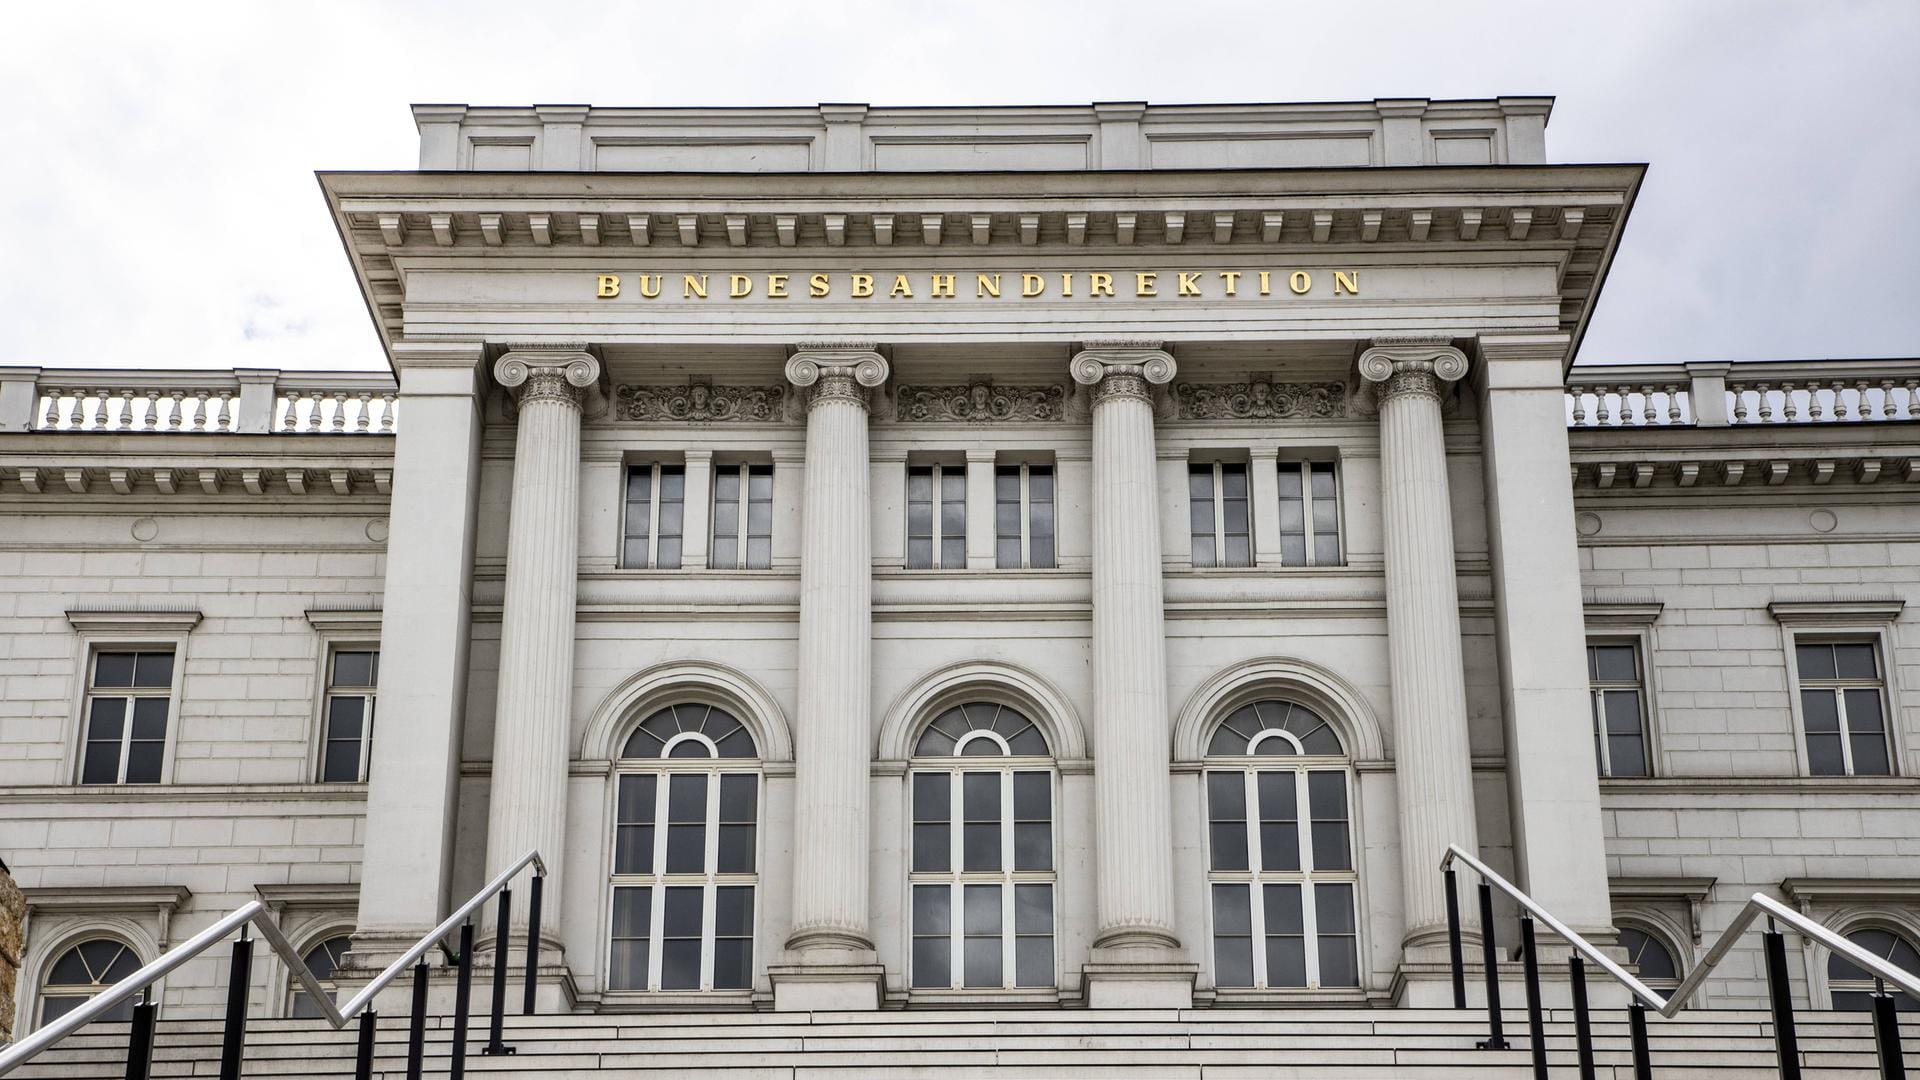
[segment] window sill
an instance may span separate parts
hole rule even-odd
[[[296,799],[364,801],[368,790],[367,783],[239,784],[225,785],[159,783],[123,785],[60,785],[12,786],[0,788],[0,804],[48,802],[70,802],[269,801]]]
[[[1288,987],[1263,989],[1239,987],[1216,988],[1210,990],[1215,1006],[1264,1006],[1331,1007],[1365,1005],[1369,999],[1365,989],[1357,987],[1317,988]]]
[[[908,991],[905,999],[908,1007],[934,1007],[975,1006],[992,1007],[1014,1005],[1058,1005],[1062,998],[1058,988],[1028,988],[1006,989],[963,988],[957,989],[913,988]]]
[[[607,990],[600,997],[599,1012],[695,1011],[710,1009],[746,1009],[754,1006],[754,990],[677,991]]]
[[[1793,793],[1912,794],[1920,790],[1920,777],[1888,776],[1851,777],[1776,776],[1772,777],[1675,777],[1599,778],[1602,794],[1642,794],[1699,792],[1722,793]]]

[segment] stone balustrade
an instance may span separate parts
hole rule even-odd
[[[1920,360],[1607,366],[1574,370],[1566,390],[1567,422],[1574,428],[1674,426],[1718,427],[1831,422],[1920,421]]]
[[[397,419],[397,387],[390,374],[366,372],[284,372],[268,369],[161,371],[0,367],[0,432],[59,431],[112,433],[393,434]]]

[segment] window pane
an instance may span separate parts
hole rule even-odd
[[[945,885],[924,885],[913,887],[913,931],[912,984],[916,987],[946,987],[951,985],[951,949],[950,888]]]
[[[1301,462],[1281,462],[1278,466],[1279,508],[1279,522],[1282,564],[1289,566],[1305,565],[1306,561],[1306,504],[1303,499]]]
[[[1247,499],[1247,466],[1242,462],[1221,465],[1222,494],[1221,507],[1222,516],[1221,529],[1225,546],[1223,562],[1229,566],[1246,566],[1251,565],[1250,529]]]
[[[965,816],[963,866],[966,871],[996,871],[1002,869],[1001,848],[1000,774],[971,772],[962,776],[963,812]]]
[[[714,568],[737,568],[739,560],[738,548],[740,479],[738,470],[734,468],[718,468],[714,474],[714,486],[712,540],[710,551],[710,566]]]
[[[1320,971],[1320,985],[1325,986],[1358,986],[1357,942],[1351,884],[1337,883],[1315,885],[1316,933]]]
[[[1016,985],[1024,987],[1054,986],[1052,886],[1044,884],[1022,884],[1015,886]]]
[[[1266,870],[1295,871],[1300,869],[1299,839],[1295,772],[1269,772],[1258,773],[1256,779],[1260,816],[1261,867]]]
[[[1841,737],[1836,733],[1819,734],[1808,732],[1807,743],[1810,773],[1814,775],[1845,775],[1845,766],[1841,744]]]
[[[1001,885],[966,885],[963,889],[965,902],[963,954],[964,964],[964,985],[971,987],[997,987],[1003,985]]]
[[[1209,772],[1207,779],[1211,869],[1231,871],[1248,869],[1247,831],[1244,775],[1236,772]]]
[[[1216,985],[1228,987],[1249,987],[1253,985],[1251,922],[1248,903],[1249,887],[1243,884],[1215,884],[1212,889],[1214,929],[1214,953]]]
[[[151,784],[160,782],[165,742],[157,740],[136,740],[129,743],[126,773],[126,782],[130,784]]]
[[[1299,884],[1277,884],[1263,886],[1263,910],[1266,934],[1267,985],[1271,987],[1302,987],[1306,985],[1305,944],[1301,889]]]
[[[1886,741],[1883,734],[1877,731],[1853,732],[1849,738],[1852,757],[1853,774],[1860,776],[1882,776],[1891,774]]]
[[[665,990],[682,989],[698,989],[700,984],[701,929],[703,912],[703,888],[698,886],[667,888],[663,915],[661,988]]]
[[[136,654],[133,686],[144,688],[166,688],[171,687],[173,655],[169,652],[144,652]]]
[[[1028,471],[1028,488],[1030,565],[1037,568],[1049,568],[1055,566],[1055,526],[1053,470],[1051,466],[1031,466]]]
[[[1333,463],[1320,462],[1311,464],[1312,508],[1314,539],[1314,562],[1318,565],[1338,565],[1340,561],[1339,526],[1339,512]]]
[[[717,873],[752,873],[755,869],[756,824],[757,820],[757,777],[751,775],[729,774],[721,777],[717,866]]]
[[[653,821],[656,777],[649,775],[628,775],[620,778],[618,793],[618,822],[616,827],[614,873],[619,874],[643,874],[652,872],[654,864],[654,834]]]
[[[168,707],[168,699],[160,697],[134,698],[131,737],[135,740],[164,740]],[[357,735],[358,722],[356,717],[354,728]]]
[[[1214,566],[1217,560],[1214,538],[1213,474],[1212,465],[1191,465],[1189,469],[1190,528],[1192,543],[1192,563],[1196,566]]]
[[[705,871],[705,845],[707,776],[700,774],[683,774],[670,777],[668,800],[668,837],[666,863],[666,873],[700,873]]]
[[[919,822],[946,822],[950,815],[950,776],[945,773],[917,773],[914,778],[914,821]]]
[[[134,654],[125,652],[101,652],[96,655],[94,687],[128,687],[133,686]]]
[[[357,739],[340,740],[328,739],[324,746],[321,776],[321,782],[335,783],[339,782],[350,783],[359,781],[360,744]]]
[[[1810,732],[1837,732],[1839,728],[1837,692],[1830,689],[1806,689],[1801,692],[1803,719],[1806,729]]]
[[[1847,718],[1847,727],[1851,733],[1878,732],[1884,729],[1879,688],[1845,689],[1845,703]]]
[[[1867,643],[1841,643],[1833,646],[1837,677],[1844,679],[1872,679],[1878,677],[1874,646]]]
[[[81,782],[85,784],[110,784],[118,782],[120,743],[116,741],[89,741],[84,752]]]
[[[1596,678],[1607,681],[1636,682],[1638,678],[1636,651],[1633,645],[1600,645],[1589,648],[1593,673]]]
[[[1308,774],[1309,809],[1313,819],[1312,826],[1313,858],[1316,870],[1343,870],[1352,868],[1346,804],[1346,778],[1344,772],[1316,771]]]
[[[1609,752],[1611,759],[1611,777],[1643,777],[1649,775],[1644,739],[1636,732],[1632,734],[1609,736]]]
[[[752,984],[753,888],[745,886],[726,886],[715,889],[715,929],[713,986],[717,989],[747,989]]]
[[[1799,674],[1802,679],[1831,679],[1835,677],[1835,663],[1832,646],[1827,644],[1799,644],[1796,649],[1796,657]]]
[[[647,982],[651,904],[651,889],[646,887],[622,887],[614,889],[613,904],[612,948],[609,980],[611,989],[646,989]]]
[[[364,687],[373,685],[373,653],[366,651],[343,651],[335,652],[333,659],[332,683],[336,686]]]

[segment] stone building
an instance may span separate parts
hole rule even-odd
[[[696,109],[418,107],[419,169],[320,177],[393,374],[0,368],[0,846],[26,893],[31,929],[14,1020],[28,1030],[249,899],[265,900],[316,969],[363,979],[529,848],[548,864],[542,1000],[555,1011],[1439,1005],[1447,996],[1442,852],[1472,849],[1568,923],[1670,985],[1752,892],[1773,894],[1901,959],[1920,939],[1920,635],[1905,605],[1920,587],[1920,361],[1570,367],[1639,189],[1641,166],[1548,164],[1548,98],[1309,105]],[[1863,987],[1813,945],[1792,957],[1802,1007],[1857,1007]],[[168,978],[164,1015],[214,1016],[225,971],[211,953]],[[1762,1005],[1758,946],[1748,940],[1703,1004]],[[255,969],[262,1014],[302,1013],[280,965]]]

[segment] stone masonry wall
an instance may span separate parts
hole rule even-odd
[[[4,863],[0,863],[0,1045],[11,1040],[13,1019],[16,1007],[17,979],[24,948],[25,899]]]

